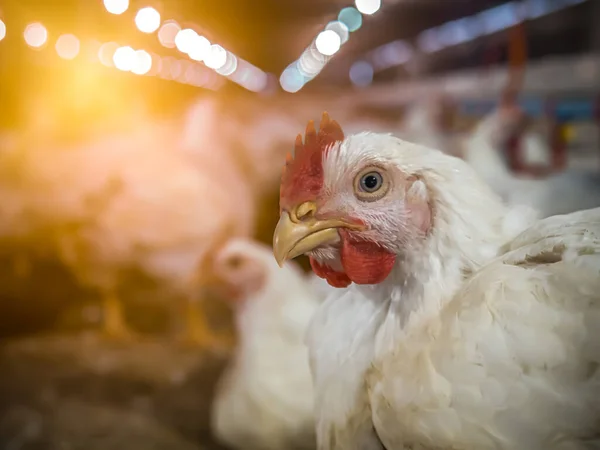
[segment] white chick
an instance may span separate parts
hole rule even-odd
[[[254,450],[310,449],[315,447],[313,389],[309,367],[307,349],[303,341],[308,324],[321,301],[314,293],[300,269],[295,264],[286,264],[283,270],[279,269],[268,246],[242,239],[236,239],[229,242],[218,255],[213,268],[215,285],[234,303],[239,344],[230,366],[219,383],[212,411],[212,429],[218,440],[236,449]]]

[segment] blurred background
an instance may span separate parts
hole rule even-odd
[[[211,293],[206,275],[221,246],[234,236],[270,243],[278,215],[278,185],[282,165],[296,135],[325,109],[349,133],[365,130],[390,132],[468,159],[464,146],[486,119],[507,108],[518,113],[531,139],[517,146],[496,137],[503,127],[490,131],[490,140],[501,159],[486,162],[492,172],[506,169],[508,176],[542,182],[560,174],[581,173],[598,178],[600,165],[600,0],[415,0],[228,0],[4,0],[0,1],[0,429],[0,449],[221,448],[211,436],[209,413],[215,384],[238,342],[230,303]]]

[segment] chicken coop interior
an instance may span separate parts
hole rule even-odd
[[[91,0],[1,0],[0,11],[0,450],[434,450],[582,450],[600,447],[600,211],[600,149],[600,0]]]

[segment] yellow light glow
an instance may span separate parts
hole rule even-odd
[[[321,32],[317,37],[315,43],[317,49],[322,55],[330,56],[336,53],[340,49],[341,43],[341,39],[339,35],[333,30],[329,29]]]
[[[58,54],[61,58],[69,60],[73,59],[79,54],[80,48],[80,44],[79,39],[75,36],[71,34],[66,34],[60,36],[57,40],[55,47]]]
[[[116,68],[123,71],[130,71],[135,63],[136,57],[136,53],[134,49],[128,46],[123,47],[119,47],[115,52],[113,56],[113,61]]]
[[[123,13],[128,9],[129,5],[129,0],[104,0],[103,2],[105,7],[108,12],[112,14],[119,15]]]
[[[6,27],[5,23],[1,20],[0,21],[0,41],[4,39],[6,35]]]
[[[222,47],[216,44],[214,44],[210,47],[210,51],[204,59],[204,62],[206,66],[212,69],[217,70],[221,68],[226,64],[227,60],[227,51]]]
[[[148,73],[152,67],[152,59],[151,55],[147,52],[143,50],[139,50],[135,52],[134,60],[131,68],[131,72],[138,75],[143,75]]]
[[[188,53],[192,48],[195,40],[198,35],[194,30],[190,29],[183,29],[178,32],[175,38],[175,44],[178,50],[183,53]]]
[[[101,45],[97,55],[99,59],[102,64],[108,67],[113,67],[114,65],[113,61],[113,57],[116,51],[119,47],[118,43],[113,42],[109,42]]]
[[[139,10],[135,18],[135,24],[139,30],[145,33],[152,33],[158,29],[160,25],[161,19],[160,13],[155,9],[151,7],[146,7]]]
[[[381,6],[381,0],[355,0],[355,4],[358,11],[365,15],[369,15],[373,14],[379,10]]]
[[[27,44],[31,47],[36,48],[40,48],[46,43],[48,38],[48,34],[46,29],[41,23],[37,22],[36,23],[32,23],[27,26],[24,32],[24,38]]]
[[[171,48],[175,48],[175,39],[178,33],[181,29],[178,23],[174,21],[168,21],[162,25],[158,32],[158,37],[159,41],[164,47]]]
[[[194,38],[190,48],[189,49],[188,54],[190,58],[196,61],[203,61],[209,54],[211,50],[211,44],[209,40],[203,36],[197,35]]]

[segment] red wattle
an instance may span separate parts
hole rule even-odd
[[[329,267],[319,263],[310,256],[309,259],[313,272],[318,276],[326,280],[331,287],[342,288],[347,287],[352,282],[346,274],[342,272],[337,272]]]
[[[389,252],[375,243],[368,241],[358,241],[351,238],[346,230],[339,229],[342,238],[341,259],[342,265],[347,276],[351,281],[357,284],[377,284],[385,280],[392,270],[396,260],[396,255]]]

